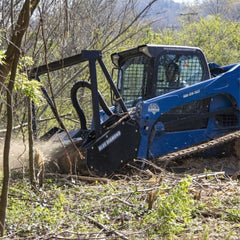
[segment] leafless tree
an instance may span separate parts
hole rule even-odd
[[[7,203],[8,196],[9,174],[9,159],[10,145],[13,123],[12,97],[17,68],[18,61],[19,61],[21,45],[23,37],[26,31],[29,24],[29,19],[37,5],[39,1],[37,0],[26,0],[22,6],[22,8],[18,16],[17,22],[14,25],[10,41],[8,43],[3,64],[0,64],[0,91],[10,73],[10,79],[7,86],[7,130],[5,138],[4,150],[3,169],[3,182],[1,194],[0,209],[0,233],[3,237],[5,227],[5,223]],[[13,11],[13,4],[11,4],[11,11]],[[13,18],[12,21],[13,24]]]
[[[109,57],[109,53],[134,46],[141,42],[141,35],[144,35],[144,28],[148,27],[152,20],[148,20],[147,12],[157,0],[151,0],[145,5],[138,6],[139,1],[133,0],[123,1],[108,0],[72,1],[60,0],[62,1],[46,0],[39,5],[38,10],[31,24],[26,38],[24,44],[24,52],[33,57],[36,66],[43,64],[47,61],[49,62],[53,60],[59,59],[79,53],[83,49],[95,49],[102,50],[105,56]],[[60,115],[65,114],[67,109],[70,109],[69,95],[72,84],[79,79],[88,79],[88,75],[84,66],[77,66],[64,70],[58,72],[60,73],[51,73],[50,77],[54,87],[53,92],[57,100]],[[42,116],[47,117],[50,112],[40,106],[37,110],[39,112],[38,117]],[[44,76],[40,79],[46,87],[48,92],[51,91],[48,78]],[[99,79],[100,83],[99,85],[103,92],[108,90],[104,84],[101,75]],[[105,61],[108,67],[110,64],[109,60]],[[110,96],[109,92],[104,93],[104,95]],[[43,38],[42,31],[44,31],[45,40]],[[73,111],[73,118],[77,117]],[[43,46],[46,41],[46,47]],[[41,129],[44,129],[42,125]]]

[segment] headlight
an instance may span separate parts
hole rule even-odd
[[[116,67],[120,67],[119,66],[118,62],[120,57],[119,56],[116,52],[115,54],[112,54],[111,57],[113,63]]]
[[[147,46],[141,46],[137,49],[139,49],[139,52],[141,52],[148,56],[149,57],[153,57],[149,51],[149,50]]]

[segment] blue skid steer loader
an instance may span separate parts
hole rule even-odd
[[[100,176],[109,176],[115,171],[135,159],[153,159],[165,157],[170,159],[174,156],[188,154],[201,149],[207,149],[220,143],[230,143],[235,152],[240,155],[237,146],[240,134],[240,63],[224,66],[220,66],[214,63],[208,63],[202,50],[196,47],[155,45],[143,45],[132,49],[112,54],[111,59],[118,73],[117,85],[115,85],[102,60],[102,55],[100,51],[92,50],[83,50],[80,54],[34,68],[29,73],[29,78],[39,80],[41,75],[84,62],[88,62],[90,77],[90,81],[79,81],[74,84],[71,90],[72,103],[79,117],[81,125],[79,129],[72,131],[62,137],[63,141],[71,139],[83,154],[89,171]],[[91,92],[93,115],[91,128],[87,127],[85,114],[77,98],[77,91],[82,88],[88,88]],[[96,64],[99,65],[105,76],[113,95],[114,105],[109,108],[98,90]],[[48,95],[44,87],[41,88],[54,114],[58,118],[52,99]],[[53,128],[43,137],[47,138],[55,133],[59,128]],[[60,121],[60,129],[64,127]]]

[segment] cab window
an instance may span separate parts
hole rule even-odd
[[[156,87],[156,95],[160,95],[174,90],[192,85],[199,82],[203,80],[203,67],[200,60],[199,56],[195,55],[183,54],[164,54],[159,57],[158,66],[157,80]]]
[[[122,66],[121,65],[121,69],[119,72],[118,87],[122,95],[124,101],[128,108],[129,107],[133,107],[139,99],[140,100],[146,93],[146,86],[149,74],[149,70],[150,58],[149,58],[144,55],[140,55],[142,56],[137,56],[126,60]]]

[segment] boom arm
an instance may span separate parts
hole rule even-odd
[[[80,54],[49,63],[49,64],[44,65],[31,69],[28,73],[29,79],[36,79],[40,81],[39,76],[45,74],[45,73],[54,71],[88,61],[89,64],[91,83],[92,98],[94,126],[97,136],[101,135],[101,128],[99,110],[99,104],[98,91],[97,80],[96,61],[98,61],[105,76],[111,88],[115,95],[118,102],[122,108],[123,112],[127,112],[127,109],[124,103],[118,90],[115,86],[112,79],[105,66],[102,60],[102,56],[101,51],[91,50],[83,50]],[[56,112],[52,103],[50,105],[55,116]],[[43,92],[46,98],[50,99],[45,90]]]
[[[101,52],[99,51],[93,50],[89,51],[87,50],[83,50],[81,53],[74,56],[69,57],[58,60],[32,69],[28,72],[28,77],[31,79],[36,79],[36,77],[44,74],[48,72],[56,71],[57,70],[68,67],[84,62],[88,61],[90,57],[89,56],[90,51],[91,53],[91,58],[96,59],[101,58]]]

